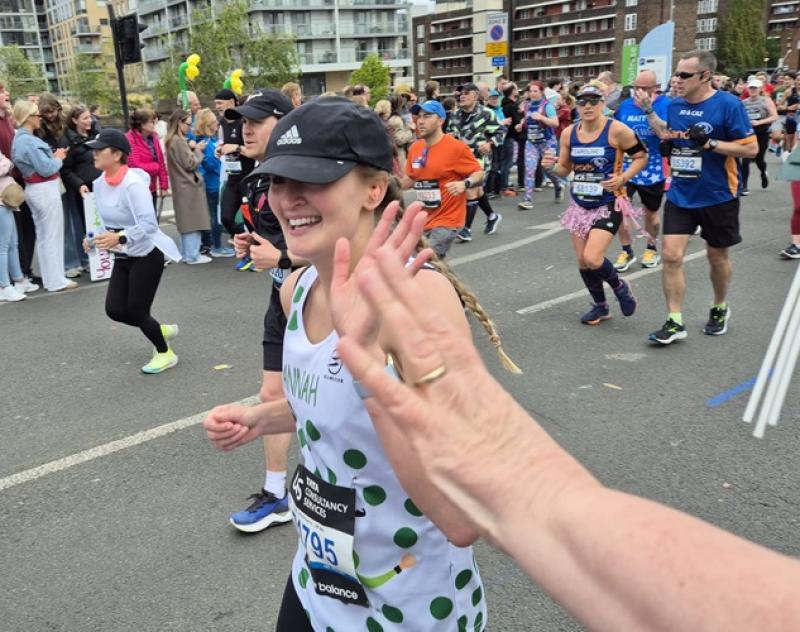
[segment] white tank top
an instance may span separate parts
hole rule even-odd
[[[303,464],[290,480],[290,504],[300,540],[291,572],[295,590],[315,630],[341,632],[394,630],[480,632],[486,627],[487,615],[483,587],[471,547],[456,547],[416,507],[397,480],[362,401],[354,389],[353,379],[338,357],[336,330],[321,342],[312,345],[306,335],[302,311],[310,289],[319,276],[312,266],[301,275],[295,288],[284,341],[283,376],[285,394],[295,414]]]

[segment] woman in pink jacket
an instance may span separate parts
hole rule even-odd
[[[130,130],[126,135],[131,147],[131,151],[128,161],[129,168],[139,168],[147,172],[150,177],[150,189],[152,196],[154,209],[158,209],[157,202],[157,196],[165,197],[168,193],[169,185],[167,169],[159,140],[155,130],[156,117],[154,111],[147,109],[138,109],[133,112],[130,121]]]

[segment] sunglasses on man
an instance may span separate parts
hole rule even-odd
[[[702,71],[690,72],[675,72],[672,76],[683,80],[687,80],[696,75],[702,75],[706,70],[700,70]]]
[[[594,106],[598,104],[602,101],[602,98],[598,96],[590,96],[588,97],[581,97],[575,100],[578,106],[582,106],[590,105]]]

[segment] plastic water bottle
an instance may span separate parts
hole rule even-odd
[[[96,254],[95,239],[95,234],[91,231],[87,233],[87,241],[90,249],[88,254]]]

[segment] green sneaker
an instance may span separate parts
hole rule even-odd
[[[166,342],[173,339],[178,336],[179,332],[179,328],[177,324],[161,324],[161,332]]]
[[[173,352],[171,348],[168,348],[168,351],[164,353],[160,353],[154,351],[153,357],[149,363],[142,367],[142,372],[149,374],[155,374],[163,372],[177,365],[178,361],[177,355]]]

